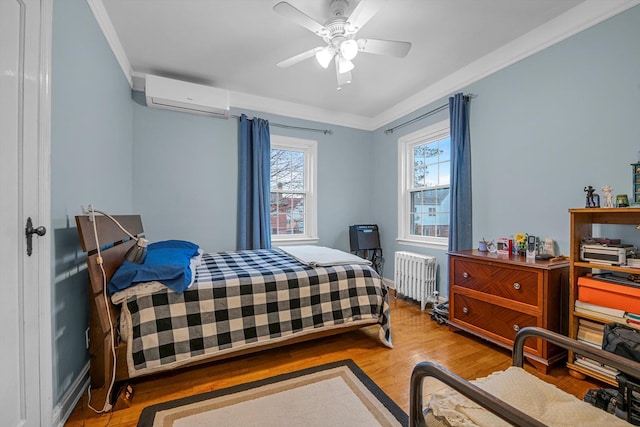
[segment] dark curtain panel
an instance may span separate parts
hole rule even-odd
[[[460,92],[449,99],[451,150],[451,189],[450,194],[451,200],[449,226],[449,243],[448,247],[450,251],[473,249],[472,236],[472,199],[471,176],[471,158],[469,128],[469,98]]]
[[[238,250],[271,248],[270,217],[270,134],[268,121],[259,118],[249,119],[242,113],[240,120],[239,169],[238,235]]]

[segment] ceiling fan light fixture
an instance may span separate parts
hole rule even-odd
[[[355,40],[352,39],[343,41],[340,45],[340,52],[343,58],[350,61],[355,58],[358,52],[359,48],[358,44]]]
[[[354,65],[351,61],[344,58],[344,57],[340,56],[338,60],[338,73],[343,74],[353,70],[354,66]]]
[[[335,51],[330,47],[328,46],[316,52],[315,56],[317,61],[322,67],[326,69],[329,65],[335,54]]]

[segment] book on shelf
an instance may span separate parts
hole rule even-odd
[[[591,341],[588,341],[582,338],[576,338],[576,340],[582,343],[586,344],[595,348],[601,349],[602,345],[603,344],[598,344]]]
[[[583,302],[579,300],[575,300],[575,307],[581,309],[603,314],[609,316],[617,318],[623,318],[626,312],[623,310],[611,308],[589,303]]]
[[[640,314],[638,314],[627,312],[625,315],[626,318],[635,320],[640,322]]]
[[[615,379],[616,375],[620,372],[618,370],[589,358],[584,357],[584,356],[577,354],[574,361],[575,364],[586,368],[599,373],[609,378]]]
[[[602,347],[603,337],[603,332],[596,331],[586,328],[579,326],[577,333],[577,339],[580,340],[597,345],[598,347]]]
[[[626,323],[626,319],[623,317],[618,317],[612,316],[598,312],[585,309],[576,306],[574,310],[577,313],[592,316],[603,321],[603,322],[608,323],[612,322],[619,323]]]
[[[631,318],[627,318],[626,320],[627,324],[634,325],[639,325],[640,327],[640,320],[633,319]]]
[[[588,319],[580,318],[579,321],[579,327],[582,327],[597,331],[603,332],[604,328],[604,324],[589,320]]]

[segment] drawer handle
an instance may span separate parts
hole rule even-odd
[[[513,324],[513,328],[515,332],[518,332],[520,329],[519,325],[515,324],[514,326]]]
[[[468,279],[469,275],[467,272],[463,272],[462,276],[466,279],[467,277]]]
[[[464,307],[462,311],[463,311],[464,314],[467,314],[469,311],[470,310],[466,307]]]
[[[519,290],[521,289],[521,285],[519,283],[515,282],[513,285],[513,287],[515,290]]]

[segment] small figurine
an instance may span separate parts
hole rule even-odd
[[[610,185],[606,185],[602,187],[602,189],[604,197],[604,207],[606,208],[610,208],[614,207],[613,200],[612,191],[612,187],[608,186]]]
[[[584,192],[586,192],[586,200],[585,207],[588,208],[598,208],[600,207],[599,196],[595,191],[593,187],[589,185],[589,186],[584,188]]]

